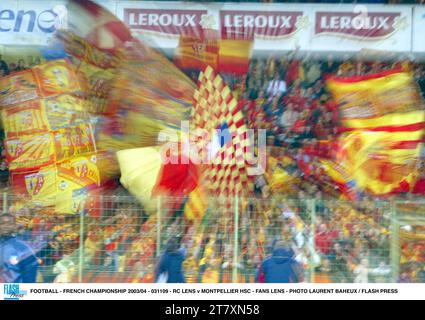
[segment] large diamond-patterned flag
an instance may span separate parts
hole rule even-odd
[[[253,152],[253,147],[248,134],[248,129],[245,123],[242,111],[228,86],[224,82],[220,75],[216,74],[211,67],[207,67],[204,72],[200,73],[198,81],[198,88],[194,96],[194,112],[191,124],[192,130],[197,129],[202,129],[209,133],[209,140],[208,145],[210,162],[203,174],[203,181],[207,184],[211,192],[217,195],[229,197],[230,196],[247,194],[252,190],[247,168],[251,164],[254,157]]]

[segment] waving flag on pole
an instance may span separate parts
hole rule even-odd
[[[178,67],[182,69],[195,70],[201,70],[205,69],[209,65],[216,69],[217,65],[218,54],[219,48],[217,39],[203,39],[195,38],[191,37],[181,36],[179,41],[179,45],[176,51],[174,62]]]
[[[343,124],[346,132],[342,136],[340,142],[342,147],[337,157],[337,162],[343,166],[360,189],[378,195],[388,194],[396,190],[407,192],[414,182],[416,174],[416,166],[423,144],[425,121],[425,113],[418,89],[411,74],[400,70],[393,70],[369,76],[344,79],[338,78],[328,78],[327,85],[339,106]]]
[[[253,41],[249,40],[239,40],[227,39],[225,40],[220,40],[219,44],[218,67],[218,71],[221,73],[229,73],[238,74],[242,75],[248,73],[251,58],[253,45]]]
[[[205,213],[208,207],[208,194],[203,186],[199,186],[189,194],[189,198],[185,206],[184,214],[187,220],[192,221],[197,221],[201,220]]]
[[[217,75],[211,67],[207,67],[205,71],[199,74],[198,89],[195,93],[195,105],[194,116],[191,122],[193,129],[199,128],[204,129],[210,133],[210,157],[211,163],[204,172],[204,179],[207,183],[210,191],[217,195],[230,196],[238,195],[250,190],[250,180],[247,171],[248,165],[253,157],[246,124],[241,109],[236,100],[220,75]]]

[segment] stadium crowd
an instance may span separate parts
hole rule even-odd
[[[27,69],[31,68],[37,65],[41,64],[42,59],[39,57],[28,56],[26,59],[21,58],[16,61],[10,61],[9,63],[4,60],[2,55],[0,53],[0,77],[8,75],[11,73],[16,72],[23,71]]]
[[[323,171],[319,158],[332,159],[335,141],[340,129],[337,108],[325,86],[325,75],[351,76],[372,74],[397,67],[409,69],[413,71],[423,97],[425,93],[424,66],[405,56],[377,60],[358,55],[339,58],[330,55],[325,58],[312,54],[301,55],[297,50],[283,57],[272,55],[267,58],[253,58],[247,76],[223,75],[237,96],[249,129],[267,129],[269,153],[276,160],[276,164],[289,172],[295,181],[287,195],[274,195],[268,186],[268,176],[260,177],[256,180],[254,193],[256,197],[246,201],[239,228],[238,267],[240,282],[262,281],[254,276],[261,262],[271,254],[276,243],[283,240],[293,253],[294,258],[304,271],[304,281],[325,282],[393,282],[390,264],[390,211],[386,203],[376,202],[369,196],[355,203],[338,201],[340,191]],[[186,258],[183,264],[187,282],[231,282],[234,249],[231,221],[225,222],[215,212],[203,228],[187,225],[180,213],[174,212],[162,231],[163,240],[160,246],[156,243],[157,231],[155,215],[146,213],[140,205],[120,203],[117,197],[107,197],[110,208],[103,207],[101,215],[87,222],[83,241],[80,237],[78,219],[46,216],[26,210],[18,212],[18,236],[24,241],[33,242],[32,246],[38,250],[41,265],[38,280],[46,282],[78,282],[79,253],[80,243],[84,248],[84,282],[154,282],[157,250],[170,237],[178,236],[180,244],[185,248]],[[423,243],[407,241],[402,244],[400,282],[424,282],[424,256]],[[0,64],[3,74],[29,67],[31,63],[19,62],[13,69],[11,64],[4,63],[0,55]],[[307,200],[315,198],[314,214]],[[284,158],[289,159],[289,163],[285,164]],[[422,195],[425,190],[417,190]]]

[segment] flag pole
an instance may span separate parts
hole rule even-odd
[[[233,253],[234,251],[233,258],[233,266],[232,279],[232,283],[237,283],[238,269],[237,271],[238,255],[238,248],[239,228],[238,230],[239,220],[238,196],[237,192],[236,192],[234,200],[234,248]]]
[[[157,224],[156,222],[157,228],[157,232],[156,247],[156,251],[157,257],[159,257],[161,253],[161,198],[159,195],[157,198]]]

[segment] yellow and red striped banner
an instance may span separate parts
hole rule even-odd
[[[243,74],[248,72],[252,51],[253,45],[253,41],[245,40],[221,40],[219,47],[220,48],[218,58],[218,72],[226,72],[230,73]]]
[[[331,78],[327,80],[327,85],[339,106],[342,123],[346,131],[340,138],[341,149],[337,156],[337,162],[342,166],[359,189],[368,191],[374,194],[387,194],[399,189],[402,183],[412,185],[415,179],[416,164],[423,144],[425,120],[425,115],[417,86],[411,73],[400,70],[393,70],[370,76],[347,78]]]

